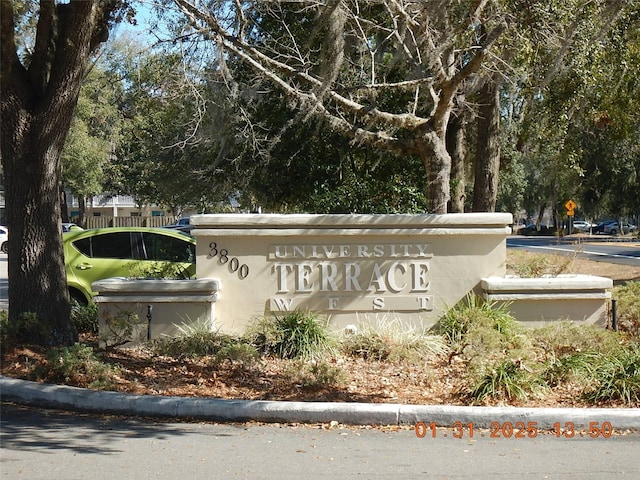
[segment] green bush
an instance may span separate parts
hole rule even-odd
[[[627,404],[635,404],[640,401],[640,345],[632,344],[623,352],[617,355],[603,356],[593,370],[584,396],[593,403],[605,402],[613,400],[620,400]]]
[[[147,279],[183,280],[192,278],[189,268],[185,268],[178,263],[164,262],[142,262],[129,267],[128,275],[130,278]]]
[[[29,344],[45,337],[47,330],[47,325],[43,323],[35,313],[31,312],[23,312],[16,321],[10,322],[8,319],[8,312],[2,311],[0,314],[0,336],[3,344]]]
[[[507,367],[495,367],[500,364],[506,366],[515,360],[521,364],[535,364],[538,360],[538,354],[532,346],[526,330],[509,314],[507,305],[497,306],[493,303],[484,301],[470,294],[465,301],[459,303],[455,308],[449,309],[440,321],[435,327],[451,345],[452,352],[450,362],[455,358],[465,363],[467,368],[466,383],[472,385],[473,396],[484,397],[482,386],[478,386],[478,382],[493,382],[491,372],[495,370],[499,373]],[[498,385],[500,379],[498,374]]]
[[[313,359],[335,350],[336,342],[326,323],[319,320],[316,315],[308,312],[294,311],[283,314],[261,318],[250,325],[247,332],[247,339],[263,354],[292,359],[294,358]]]
[[[116,390],[119,369],[103,362],[97,357],[92,347],[77,343],[72,346],[52,349],[48,352],[46,366],[36,369],[35,375],[39,378],[53,382],[70,383],[78,386],[101,390]]]
[[[4,346],[7,340],[8,328],[9,328],[8,323],[8,312],[5,310],[0,310],[0,345]]]
[[[559,358],[554,357],[545,364],[545,369],[542,376],[547,384],[552,387],[558,385],[563,382],[574,381],[584,384],[592,373],[599,360],[600,355],[595,352],[578,352],[571,353]]]
[[[612,296],[617,300],[617,326],[619,331],[626,332],[637,338],[640,337],[640,282],[628,282],[627,284],[615,287],[612,292]]]
[[[549,361],[569,355],[588,352],[595,352],[603,354],[614,354],[621,350],[622,337],[615,332],[593,325],[581,325],[569,322],[560,322],[532,330],[530,335],[534,344],[544,355]]]
[[[509,312],[506,304],[498,306],[493,302],[485,301],[473,294],[469,294],[466,299],[447,311],[434,327],[434,331],[443,336],[451,346],[463,342],[468,343],[468,337],[470,333],[476,336],[492,332],[500,337],[511,338],[518,334],[522,330]]]
[[[532,396],[540,397],[547,391],[547,385],[532,369],[519,360],[507,359],[492,365],[483,367],[476,375],[477,379],[473,381],[468,396],[474,404],[481,404],[488,399],[505,400],[526,400]]]
[[[229,344],[220,348],[215,356],[215,363],[220,363],[226,360],[233,362],[239,362],[245,364],[250,364],[256,361],[259,357],[259,353],[255,346],[246,343],[239,340],[238,342]]]

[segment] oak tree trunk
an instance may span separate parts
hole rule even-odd
[[[498,186],[500,162],[500,86],[498,81],[492,79],[485,82],[480,91],[479,98],[479,111],[477,123],[477,150],[475,162],[474,191],[472,211],[477,212],[495,212]]]
[[[459,115],[451,117],[447,131],[447,149],[451,157],[451,195],[450,206],[448,211],[454,213],[464,213],[466,181],[466,157],[467,153],[466,146],[466,137],[465,120],[461,112]]]
[[[80,227],[85,228],[87,224],[86,211],[86,197],[83,195],[78,195],[78,214],[77,223]]]
[[[9,243],[8,259],[9,289],[9,321],[18,323],[26,312],[34,314],[38,320],[29,334],[33,343],[51,345],[68,345],[73,343],[77,336],[70,318],[70,312],[62,250],[61,213],[59,197],[60,153],[65,137],[60,138],[66,122],[59,116],[33,116],[22,111],[23,120],[18,135],[9,138],[3,134],[2,151],[6,178],[10,179],[5,188],[8,225],[13,239],[21,239]]]
[[[80,92],[80,87],[91,52],[106,39],[111,15],[123,5],[118,0],[57,2],[40,0],[34,48],[26,62],[22,62],[15,35],[13,2],[0,1],[1,42],[0,63],[2,73],[0,77],[1,153],[5,179],[5,196],[8,226],[11,233],[8,249],[9,302],[9,323],[23,341],[47,346],[72,344],[78,337],[71,320],[62,245],[60,192],[61,178],[61,154]]]
[[[416,150],[425,167],[427,183],[426,189],[427,207],[429,213],[442,214],[447,213],[447,208],[450,196],[450,187],[451,157],[447,151],[445,139],[440,137],[436,132],[429,132],[416,141]]]

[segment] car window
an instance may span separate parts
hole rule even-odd
[[[86,256],[92,258],[108,258],[129,259],[134,258],[132,254],[131,241],[129,232],[117,232],[83,238],[73,242],[74,247]]]
[[[188,263],[194,262],[195,256],[195,245],[185,240],[155,233],[144,232],[144,245],[146,252],[146,256],[147,260],[181,262]]]

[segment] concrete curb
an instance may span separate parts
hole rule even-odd
[[[44,408],[53,408],[74,411],[117,414],[121,415],[194,419],[225,422],[258,421],[269,422],[324,423],[334,421],[350,425],[414,425],[418,422],[433,423],[442,427],[451,427],[455,422],[472,423],[475,428],[489,428],[492,422],[509,423],[515,426],[517,422],[535,422],[538,429],[551,429],[556,421],[563,425],[567,422],[573,422],[576,430],[588,429],[590,422],[609,422],[615,430],[640,429],[640,409],[568,408],[469,407],[465,406],[438,406],[370,403],[261,401],[140,395],[112,392],[95,391],[74,387],[38,383],[0,376],[0,400]]]

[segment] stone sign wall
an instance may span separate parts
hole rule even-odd
[[[216,304],[216,326],[223,330],[241,332],[252,319],[269,314],[297,310],[309,310],[327,316],[334,327],[340,328],[349,324],[398,320],[412,324],[432,325],[443,312],[473,290],[477,292],[482,278],[505,275],[506,237],[511,231],[512,216],[508,214],[473,213],[469,214],[425,215],[316,215],[224,214],[198,215],[191,217],[197,242],[196,277],[220,279],[220,295]]]

